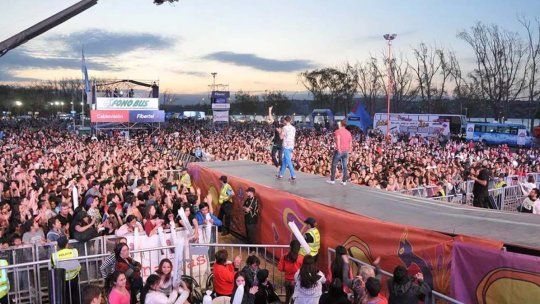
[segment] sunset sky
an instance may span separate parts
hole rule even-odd
[[[160,79],[162,90],[178,93],[198,93],[207,91],[212,72],[218,72],[218,82],[229,84],[231,91],[241,90],[260,92],[266,90],[305,91],[298,79],[298,73],[307,69],[365,60],[371,54],[380,55],[386,45],[381,35],[388,32],[399,34],[394,44],[396,52],[407,53],[411,47],[423,42],[454,49],[464,65],[473,61],[473,54],[465,43],[456,38],[457,32],[470,27],[477,21],[497,24],[507,29],[521,31],[517,18],[523,16],[532,19],[539,17],[540,0],[455,0],[451,1],[401,0],[386,1],[366,0],[229,0],[183,0],[173,5],[155,6],[152,0],[100,0],[97,5],[0,58],[0,81],[21,82],[39,79],[55,79],[81,76],[80,66],[81,48],[84,43],[90,77],[125,78],[147,80]],[[1,19],[0,40],[4,40],[76,2],[75,0],[0,0]]]

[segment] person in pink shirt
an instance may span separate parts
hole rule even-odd
[[[108,297],[109,304],[130,304],[131,300],[130,292],[127,290],[126,285],[127,279],[124,273],[118,272],[120,271],[115,271],[109,279],[112,286],[111,290]]]
[[[336,169],[339,161],[340,163],[341,161],[343,177],[342,180],[342,185],[346,185],[348,178],[347,166],[349,153],[351,152],[352,144],[352,136],[350,132],[346,129],[346,121],[345,119],[338,122],[339,127],[334,133],[335,143],[335,147],[334,154],[331,167],[331,174],[330,178],[327,182],[331,184],[335,184],[335,179]]]

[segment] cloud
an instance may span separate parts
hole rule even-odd
[[[32,78],[20,77],[14,76],[12,72],[10,72],[0,69],[0,82],[23,82],[34,81],[38,79]]]
[[[189,71],[175,70],[177,71],[172,71],[175,73],[185,75],[202,78],[205,77],[210,77],[210,74],[208,73],[196,71]]]
[[[203,59],[212,60],[227,63],[239,66],[245,66],[264,71],[275,72],[291,72],[309,69],[316,66],[309,60],[282,60],[263,58],[253,54],[246,54],[230,52],[222,52],[216,52],[204,56]]]
[[[149,33],[130,33],[112,32],[95,29],[76,32],[66,35],[49,37],[49,41],[62,42],[66,47],[66,52],[73,53],[80,53],[83,45],[84,45],[85,54],[96,56],[114,56],[140,49],[144,49],[161,50],[171,48],[178,40],[178,38],[165,37]]]
[[[3,67],[8,67],[12,69],[81,69],[81,58],[57,57],[41,57],[28,52],[18,50],[14,50],[1,57],[0,61]],[[87,60],[87,66],[89,70],[118,70],[113,66],[98,62]]]

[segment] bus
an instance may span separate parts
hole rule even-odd
[[[468,123],[466,131],[466,139],[478,142],[482,142],[489,145],[500,145],[505,144],[514,147],[532,147],[534,142],[534,141],[526,127],[522,124],[504,123],[488,123],[476,122],[474,123]]]
[[[463,115],[445,114],[416,114],[394,113],[390,113],[390,133],[408,133],[411,135],[421,135],[425,137],[431,136],[448,135],[459,135],[464,134],[467,121],[466,117]],[[373,128],[385,133],[387,124],[387,113],[375,113],[373,121]]]

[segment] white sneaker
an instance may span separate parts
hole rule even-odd
[[[335,184],[335,181],[333,180],[327,180],[326,182],[330,184]]]
[[[343,181],[340,183],[344,186],[347,185],[347,182]]]

